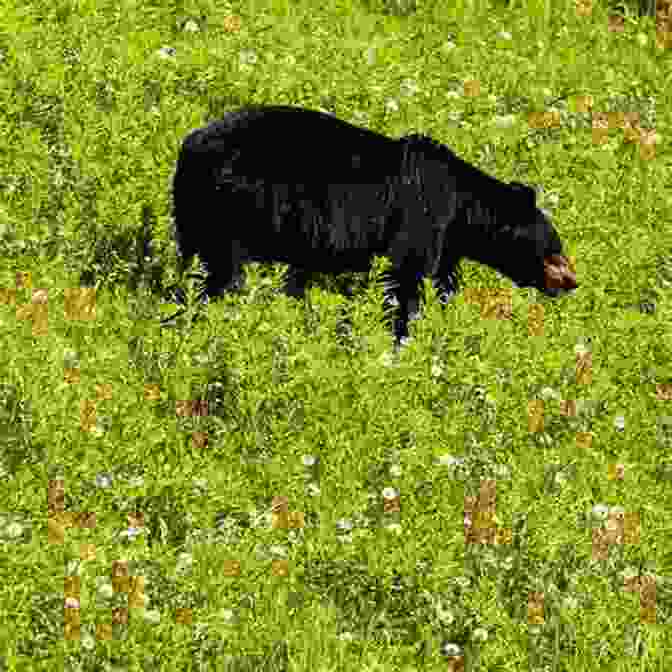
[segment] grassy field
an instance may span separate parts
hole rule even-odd
[[[482,1],[341,0],[327,3],[271,0],[245,3],[5,0],[0,12],[0,671],[201,670],[316,672],[394,670],[667,671],[672,657],[672,47],[665,18],[617,16],[600,2]],[[188,318],[160,328],[176,273],[169,188],[179,145],[186,132],[248,102],[292,104],[321,109],[390,135],[427,133],[494,176],[541,186],[540,204],[550,213],[575,263],[580,289],[554,302],[474,264],[464,264],[464,289],[443,307],[428,286],[423,318],[411,324],[412,341],[396,354],[385,321],[378,262],[370,278],[355,277],[349,299],[330,280],[316,283],[303,303],[280,294],[282,267],[249,267],[247,289],[206,306],[194,301],[196,281],[190,281]]]

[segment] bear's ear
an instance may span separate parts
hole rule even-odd
[[[517,182],[512,182],[508,185],[515,190],[532,206],[536,206],[536,192],[531,186]]]

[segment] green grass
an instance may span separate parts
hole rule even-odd
[[[578,16],[573,2],[396,2],[293,2],[219,3],[22,2],[8,0],[0,10],[0,503],[0,670],[298,670],[450,670],[449,653],[462,656],[467,670],[665,670],[672,659],[672,458],[672,322],[671,55],[656,46],[653,20],[626,15],[623,32],[607,31],[607,9],[597,2],[590,16]],[[549,210],[576,265],[580,290],[555,302],[512,286],[490,269],[465,263],[464,289],[443,309],[429,288],[423,319],[412,324],[412,343],[395,355],[382,308],[379,268],[346,299],[327,282],[315,285],[304,303],[278,293],[281,268],[250,267],[247,290],[195,311],[203,319],[160,329],[161,290],[175,280],[175,251],[170,235],[170,182],[180,141],[189,130],[247,102],[288,103],[323,109],[390,135],[426,132],[491,174],[544,186],[540,205]],[[645,139],[657,133],[654,154],[615,127],[597,144],[582,99],[590,96],[593,112],[638,113]],[[491,520],[499,544],[465,541],[465,507],[497,485]],[[509,319],[489,318],[467,289],[511,290]],[[271,507],[276,496],[287,497],[288,524],[273,527]],[[528,123],[530,113],[557,110],[559,122],[540,128]],[[85,312],[87,296],[78,285],[96,284],[95,314]],[[639,603],[653,604],[656,623],[642,620]],[[615,543],[619,514],[624,513],[626,543]],[[136,246],[149,236],[155,246],[146,260]],[[655,601],[633,578],[655,581]],[[537,594],[543,594],[543,622],[534,619]],[[64,633],[77,615],[81,626],[72,640]],[[465,82],[476,80],[479,95],[465,94]],[[576,412],[561,413],[562,401],[576,401]],[[30,273],[30,283],[16,284],[16,272]],[[624,464],[623,479],[609,477]]]

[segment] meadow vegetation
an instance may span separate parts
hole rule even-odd
[[[672,658],[672,333],[672,71],[669,3],[644,16],[599,2],[376,0],[213,2],[5,1],[0,14],[0,670],[235,670],[317,672],[336,670],[665,670]],[[580,289],[554,302],[472,262],[464,264],[463,290],[444,306],[427,284],[423,319],[411,324],[412,341],[395,354],[383,310],[380,260],[368,278],[347,277],[348,293],[330,277],[311,287],[305,302],[281,294],[283,267],[250,266],[246,289],[205,306],[197,300],[199,278],[187,280],[187,314],[165,326],[178,278],[171,228],[171,181],[179,144],[189,131],[247,103],[291,104],[320,109],[394,137],[422,131],[497,178],[534,184],[575,265]]]

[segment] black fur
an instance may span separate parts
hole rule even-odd
[[[463,256],[500,270],[519,285],[536,287],[551,297],[578,286],[563,254],[560,238],[546,216],[536,207],[534,190],[520,183],[505,184],[458,158],[451,150],[420,134],[392,139],[320,112],[282,106],[252,106],[229,113],[223,119],[190,133],[182,144],[174,179],[174,217],[176,242],[184,264],[197,252],[208,270],[206,292],[212,297],[242,284],[242,264],[247,261],[282,262],[290,265],[286,288],[290,295],[301,296],[312,272],[368,271],[373,255],[387,255],[391,261],[389,287],[401,306],[394,330],[398,338],[407,335],[408,318],[418,311],[418,286],[422,276],[432,277],[442,291],[453,292],[459,287],[459,261]]]

